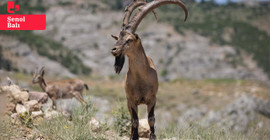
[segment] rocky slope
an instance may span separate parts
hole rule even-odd
[[[124,135],[128,135],[130,123],[129,117],[122,117],[118,118],[116,114],[123,116],[130,116],[127,110],[116,110],[112,102],[105,97],[87,96],[86,101],[90,104],[89,114],[85,115],[83,109],[77,100],[63,99],[58,100],[57,110],[52,110],[52,100],[48,98],[47,93],[31,91],[26,92],[16,85],[5,86],[0,86],[0,96],[7,101],[0,102],[0,124],[3,116],[7,117],[4,125],[0,125],[1,130],[0,136],[9,139],[55,139],[56,137],[74,139],[82,137],[86,135],[88,137],[93,136],[105,139],[113,139],[111,138],[125,140],[129,137],[121,135],[118,129],[122,131]],[[265,139],[269,138],[269,122],[270,112],[269,108],[270,104],[269,100],[263,100],[257,97],[248,95],[247,93],[243,93],[238,97],[234,99],[229,103],[223,105],[218,109],[213,109],[213,106],[190,106],[190,104],[180,102],[176,105],[171,107],[164,104],[156,108],[155,112],[156,120],[156,133],[160,134],[167,129],[173,129],[170,131],[180,131],[182,136],[177,133],[166,136],[167,139],[178,139],[184,136],[187,131],[195,131],[195,136],[201,135],[203,137],[205,137],[202,129],[198,135],[196,131],[200,126],[204,129],[214,128],[221,129],[223,134],[217,137],[223,137],[229,135],[233,132],[240,135],[241,132],[248,138],[240,137],[236,139],[253,139],[253,137],[257,139]],[[147,119],[140,119],[145,117],[139,117],[140,121],[139,134],[141,138],[149,138],[149,128]],[[19,131],[10,130],[9,125]],[[213,138],[213,134],[207,133],[210,137]],[[264,132],[257,136],[256,132]],[[57,131],[58,134],[52,133],[52,131]],[[194,137],[189,135],[187,138]],[[73,128],[75,132],[71,132]],[[199,96],[197,95],[189,95],[192,96]],[[78,133],[81,131],[85,133]],[[80,111],[78,112],[79,107]]]
[[[183,36],[175,32],[173,28],[165,24],[155,22],[148,19],[141,27],[138,32],[142,39],[142,42],[146,50],[147,54],[153,58],[161,75],[170,80],[177,78],[190,78],[194,79],[211,78],[225,78],[248,79],[266,80],[267,77],[251,58],[247,55],[237,56],[236,51],[230,46],[221,46],[217,44],[211,44],[209,39],[187,30]],[[46,31],[38,31],[37,33],[51,38],[63,43],[67,47],[73,51],[77,51],[84,64],[92,68],[95,74],[104,75],[112,75],[113,73],[112,67],[114,59],[110,54],[110,47],[115,43],[113,39],[110,38],[110,34],[115,34],[117,35],[120,29],[122,13],[116,12],[100,12],[92,13],[86,10],[82,10],[58,7],[52,7],[47,12],[47,27]]]
[[[52,76],[55,75],[64,77],[65,76],[72,77],[75,75],[70,72],[64,67],[60,64],[36,53],[35,50],[31,50],[28,44],[23,43],[16,39],[17,38],[6,36],[0,35],[0,45],[2,48],[2,53],[4,58],[10,60],[13,66],[17,68],[22,72],[27,73],[32,73],[35,69],[36,67],[45,66],[46,66],[47,71],[45,72]]]
[[[147,18],[140,27],[138,33],[141,38],[147,54],[152,57],[157,67],[160,79],[167,80],[171,80],[179,78],[189,78],[193,79],[214,78],[252,79],[253,80],[267,81],[267,76],[262,69],[257,66],[256,62],[252,60],[252,56],[241,51],[240,56],[233,47],[228,45],[224,46],[211,43],[209,38],[199,35],[189,30],[185,30],[184,34],[180,34],[174,31],[172,27],[166,24],[158,23]],[[113,34],[117,35],[119,32],[123,13],[119,12],[114,12],[107,10],[91,7],[92,2],[85,1],[80,4],[88,6],[77,6],[81,3],[72,1],[63,1],[66,2],[74,2],[66,5],[53,5],[48,2],[43,5],[50,5],[46,11],[47,19],[47,29],[44,31],[35,31],[35,33],[41,35],[59,42],[79,56],[82,62],[93,70],[93,75],[102,75],[109,76],[114,74],[113,67],[114,59],[110,52],[110,47],[116,42],[109,36]],[[24,53],[27,57],[24,56],[20,57],[22,62],[15,63],[18,68],[28,72],[38,64],[42,64],[48,67],[49,71],[53,74],[57,74],[60,76],[65,76],[72,77],[72,74],[58,63],[39,56],[35,52],[28,49],[28,53]],[[4,36],[0,36],[1,41],[1,45],[12,50],[12,48],[19,48],[14,52],[16,55],[21,48],[27,48],[27,45],[20,43],[8,45],[6,40],[9,40]],[[98,2],[99,7],[107,7]],[[127,65],[126,63],[123,73],[126,71]],[[15,40],[11,42],[17,42]]]

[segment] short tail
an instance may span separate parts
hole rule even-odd
[[[84,85],[87,91],[88,90],[89,90],[88,86],[89,85],[85,84]]]

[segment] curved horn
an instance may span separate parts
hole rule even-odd
[[[131,15],[135,9],[143,5],[148,4],[144,1],[140,1],[134,0],[133,1],[130,5],[125,8],[125,14],[123,19],[122,30],[125,30],[126,26],[128,23]]]
[[[44,67],[43,65],[39,72],[40,73],[45,69],[45,65]]]
[[[130,33],[135,33],[136,30],[138,26],[141,22],[144,17],[151,11],[152,11],[156,8],[163,5],[168,4],[175,4],[179,6],[183,9],[185,13],[185,17],[184,21],[186,21],[188,16],[188,11],[186,7],[183,2],[182,2],[179,0],[155,0],[151,2],[146,4],[141,10],[142,11],[137,12],[133,18],[130,22],[128,26],[130,31],[132,32]]]

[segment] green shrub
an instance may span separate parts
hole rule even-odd
[[[30,128],[33,126],[33,119],[31,114],[28,113],[30,112],[25,111],[27,112],[22,113],[24,114],[19,114],[19,119],[23,125],[25,125]]]
[[[206,128],[201,126],[197,124],[192,124],[187,128],[183,129],[176,126],[177,123],[172,123],[169,127],[165,128],[158,132],[161,132],[156,134],[158,134],[158,138],[171,138],[173,137],[177,139],[187,139],[206,140],[231,140],[235,139],[240,140],[246,140],[247,138],[240,134],[235,134],[230,132],[226,132],[220,128],[212,127]]]
[[[122,105],[124,104],[121,104],[117,109],[113,111],[114,120],[113,125],[117,132],[120,136],[129,135],[129,132],[131,128],[130,119],[131,121],[130,116],[128,111],[129,110]]]
[[[105,140],[104,136],[102,136],[105,130],[100,130],[102,131],[98,133],[94,133],[91,129],[91,127],[89,124],[90,119],[92,118],[95,112],[95,109],[91,107],[88,111],[88,114],[85,115],[84,109],[85,108],[81,107],[80,108],[74,109],[72,113],[72,121],[69,121],[67,117],[61,116],[63,115],[57,117],[50,120],[44,120],[38,127],[37,125],[37,130],[47,139],[54,139],[75,140]]]
[[[109,5],[111,9],[114,10],[123,10],[124,6],[123,4],[123,0],[102,0],[103,3],[108,5],[108,7]]]

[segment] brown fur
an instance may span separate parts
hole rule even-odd
[[[45,72],[43,67],[38,74],[36,71],[34,75],[32,81],[33,84],[39,84],[43,91],[47,93],[50,98],[52,99],[54,108],[56,108],[56,100],[59,99],[69,99],[74,97],[85,106],[86,114],[88,110],[88,106],[87,104],[84,100],[82,96],[82,95],[84,88],[88,89],[88,87],[83,81],[78,79],[74,79],[58,81],[53,81],[46,83],[45,79],[44,78],[44,74]]]
[[[125,10],[125,15],[123,20],[122,29],[118,37],[112,35],[113,38],[117,40],[116,44],[112,48],[111,52],[115,57],[115,65],[114,65],[116,73],[120,73],[124,64],[125,60],[125,54],[128,58],[129,62],[129,68],[125,78],[125,88],[128,108],[132,118],[131,122],[132,122],[131,136],[130,139],[135,140],[139,139],[138,130],[139,123],[138,116],[138,105],[143,104],[147,104],[148,116],[148,121],[150,128],[151,133],[150,136],[150,140],[154,140],[156,139],[154,126],[155,122],[154,110],[156,102],[156,96],[158,89],[158,79],[156,69],[153,62],[151,58],[146,55],[139,36],[135,33],[138,26],[142,20],[148,13],[152,11],[156,8],[162,5],[169,4],[175,4],[182,7],[185,12],[185,20],[187,19],[188,13],[186,8],[184,4],[179,0],[155,0],[148,3],[145,1],[134,0]],[[130,18],[133,12],[137,8],[139,8],[138,12],[134,16],[130,21]]]
[[[112,50],[112,54],[117,57],[123,55],[127,55],[129,59],[129,68],[125,78],[125,88],[128,107],[130,114],[132,118],[132,122],[131,139],[138,139],[138,127],[139,123],[138,116],[138,105],[142,104],[146,104],[149,114],[148,119],[151,130],[151,139],[155,139],[156,137],[154,133],[154,125],[155,121],[154,114],[154,107],[156,103],[156,95],[158,88],[158,79],[156,69],[153,62],[151,58],[146,55],[140,39],[138,35],[134,35],[126,31],[122,31],[120,34],[114,49]],[[127,40],[130,40],[127,44]],[[118,73],[121,71],[115,71]]]

